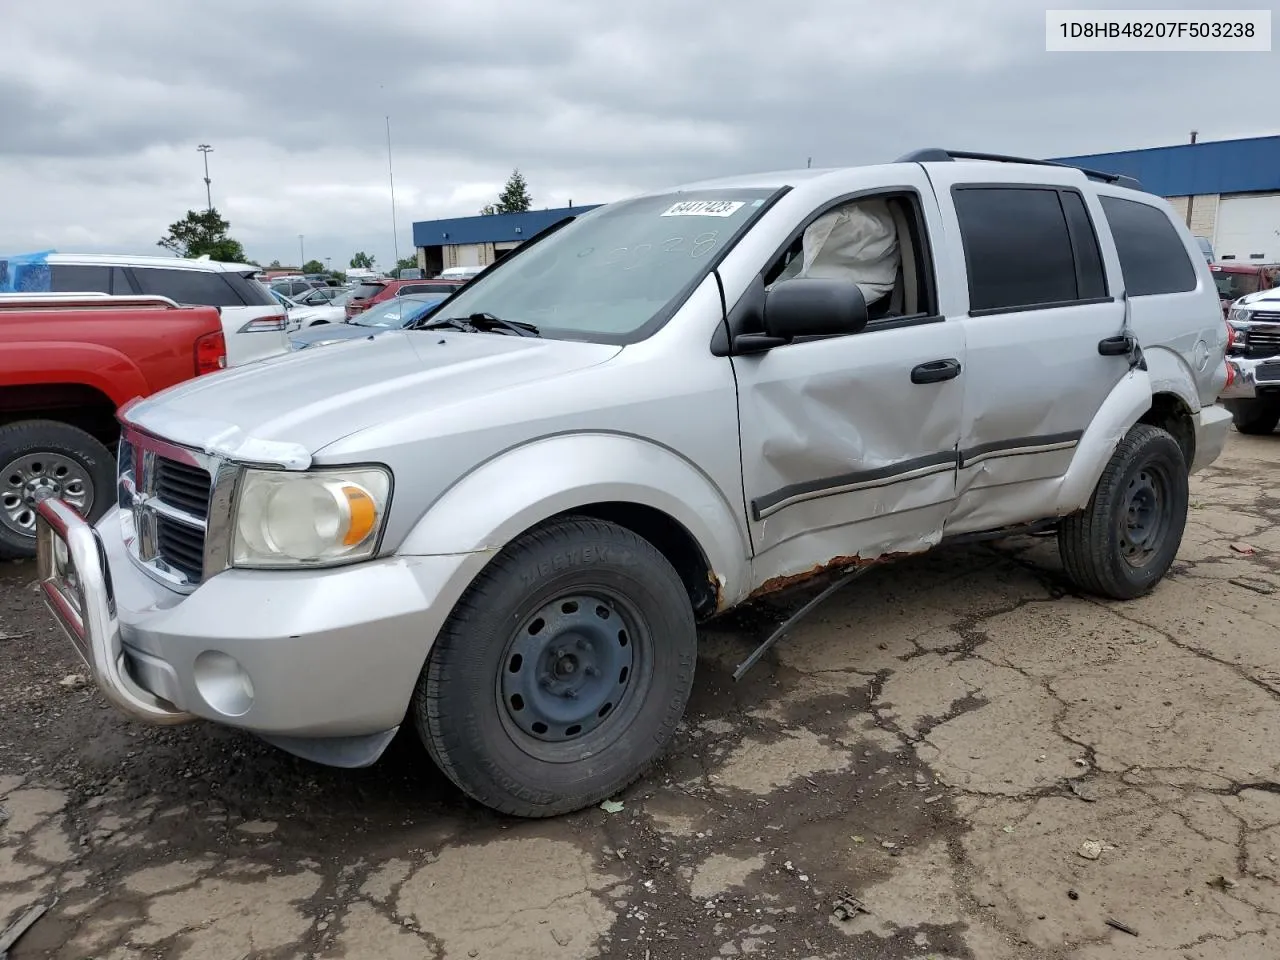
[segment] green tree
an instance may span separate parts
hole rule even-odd
[[[375,261],[375,258],[362,251],[354,253],[348,265],[352,268],[373,269]]]
[[[487,205],[480,211],[481,215],[522,212],[528,211],[532,205],[532,198],[529,193],[527,182],[517,167],[512,173],[498,198],[496,203]]]
[[[228,235],[230,224],[217,213],[216,208],[205,211],[189,210],[187,216],[169,226],[167,235],[158,241],[158,245],[186,258],[196,258],[207,255],[210,259],[221,262],[245,262],[246,256],[243,246]]]
[[[324,274],[326,271],[324,264],[317,260],[313,259],[303,264],[301,272],[305,274]]]
[[[278,270],[283,269],[281,262],[277,259],[274,259],[268,264],[267,269],[272,270]]]
[[[416,256],[408,256],[400,259],[396,262],[395,269],[397,276],[400,271],[407,269],[418,269],[418,264]]]

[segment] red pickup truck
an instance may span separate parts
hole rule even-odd
[[[61,497],[92,522],[97,520],[115,500],[115,465],[111,450],[119,437],[115,411],[124,403],[227,365],[220,313],[216,307],[181,307],[166,298],[36,294],[0,296],[0,557],[15,558],[35,555],[35,504],[49,495]]]

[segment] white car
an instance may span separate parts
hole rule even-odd
[[[486,268],[479,266],[459,266],[444,269],[435,279],[448,280],[469,280],[477,275]]]
[[[286,325],[287,332],[292,333],[302,328],[331,323],[342,323],[346,321],[345,304],[346,297],[339,297],[335,301],[319,305],[305,304],[291,298],[276,290],[272,289],[269,294],[286,309],[287,316]]]
[[[50,254],[46,259],[49,269],[49,291],[59,293],[147,294],[163,296],[181,304],[217,306],[222,318],[228,366],[235,366],[285,353],[289,351],[285,311],[256,278],[261,268],[251,264],[222,263],[206,259],[186,259],[167,257],[88,254]]]

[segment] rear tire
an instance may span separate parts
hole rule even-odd
[[[436,641],[415,692],[412,710],[421,739],[439,767],[465,794],[494,810],[523,817],[549,817],[588,807],[632,784],[664,750],[683,714],[692,687],[696,661],[696,629],[689,595],[673,567],[653,545],[626,528],[584,517],[557,520],[518,539],[503,550],[477,578],[455,608]]]
[[[1249,400],[1234,400],[1226,403],[1232,415],[1234,426],[1238,432],[1248,435],[1271,435],[1280,423],[1280,399],[1272,398],[1256,398]]]
[[[1188,469],[1181,447],[1169,433],[1152,425],[1136,424],[1119,443],[1105,469],[1086,508],[1063,519],[1059,533],[1059,552],[1069,578],[1078,588],[1092,594],[1119,600],[1133,599],[1150,591],[1166,574],[1180,546],[1189,506]]]
[[[19,559],[35,556],[35,495],[38,490],[49,490],[52,495],[63,498],[91,523],[96,522],[114,502],[115,460],[105,446],[85,431],[61,422],[46,420],[27,420],[0,428],[0,559]]]

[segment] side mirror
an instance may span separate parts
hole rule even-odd
[[[860,288],[852,281],[817,278],[796,278],[778,283],[765,293],[763,305],[763,334],[742,334],[734,339],[734,353],[759,352],[787,344],[798,338],[856,334],[865,328],[869,321],[868,308]]]

